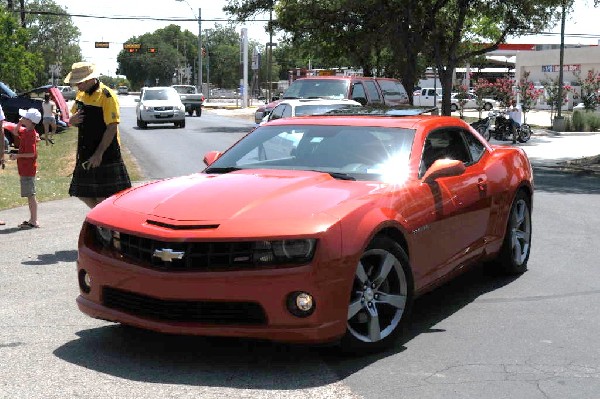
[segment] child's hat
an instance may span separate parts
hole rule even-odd
[[[27,110],[23,109],[19,109],[19,114],[20,116],[30,120],[31,121],[35,124],[38,124],[41,120],[41,115],[40,111],[35,108],[31,108]]]

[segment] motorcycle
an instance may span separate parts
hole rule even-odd
[[[531,129],[529,125],[524,123],[517,127],[513,133],[512,123],[506,112],[491,111],[486,118],[481,119],[475,122],[471,123],[471,126],[481,134],[485,139],[489,141],[493,138],[500,141],[509,141],[513,139],[511,136],[515,135],[514,139],[521,143],[527,142],[531,137]]]

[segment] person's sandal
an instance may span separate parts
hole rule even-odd
[[[23,221],[22,223],[17,226],[21,229],[26,229],[37,228],[41,227],[39,225],[35,225],[31,223],[28,221]]]

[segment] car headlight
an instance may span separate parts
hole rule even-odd
[[[96,234],[97,241],[104,247],[109,248],[113,248],[119,250],[121,246],[120,245],[120,233],[116,231],[99,226],[94,226]]]
[[[292,239],[290,240],[265,241],[255,242],[255,261],[259,264],[290,263],[305,263],[310,261],[314,254],[316,246],[316,239]]]
[[[143,111],[149,112],[153,110],[154,109],[150,106],[143,105],[142,108]]]
[[[178,105],[177,108],[179,111],[185,111],[185,106],[183,105]]]

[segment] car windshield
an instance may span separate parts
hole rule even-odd
[[[350,180],[388,180],[383,177],[392,174],[405,175],[408,169],[409,156],[415,133],[413,129],[355,126],[293,125],[270,126],[266,125],[258,128],[237,143],[205,170],[206,173],[224,173],[242,169],[284,169],[317,171],[331,174],[333,177],[350,176]]]
[[[178,93],[173,89],[161,89],[155,90],[145,89],[143,96],[143,100],[170,100],[179,99]]]
[[[302,105],[296,106],[295,111],[295,116],[312,115],[322,114],[335,109],[354,107],[361,107],[361,105],[347,104],[342,103],[340,104],[316,104]]]
[[[283,99],[306,98],[318,98],[341,99],[347,98],[349,87],[349,80],[345,79],[332,80],[324,79],[303,79],[294,81],[286,91],[283,96]]]

